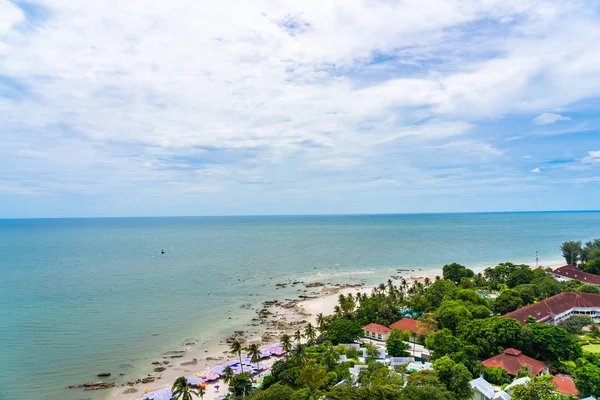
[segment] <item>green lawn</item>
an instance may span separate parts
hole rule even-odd
[[[582,350],[586,352],[595,353],[600,353],[600,344],[590,344],[582,346]]]

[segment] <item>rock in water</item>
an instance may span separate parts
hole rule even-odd
[[[115,383],[111,383],[99,381],[97,382],[87,382],[83,384],[83,387],[85,391],[107,389],[115,387]]]
[[[102,372],[97,374],[97,377],[110,377],[111,375],[111,373],[109,372]]]

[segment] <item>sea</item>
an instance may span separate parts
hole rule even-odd
[[[401,215],[197,217],[60,219],[0,219],[0,400],[39,399],[64,400],[104,398],[107,394],[64,390],[67,385],[95,380],[98,372],[110,371],[116,382],[139,377],[133,373],[168,351],[179,349],[188,341],[210,344],[247,325],[255,315],[243,305],[298,295],[289,289],[276,289],[275,285],[291,279],[309,282],[379,284],[406,268],[421,273],[440,270],[444,264],[455,262],[478,269],[506,261],[535,264],[537,250],[540,264],[550,265],[562,262],[560,244],[567,240],[587,240],[600,236],[600,212],[520,212],[516,213],[419,214]]]

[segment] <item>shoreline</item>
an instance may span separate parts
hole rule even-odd
[[[286,334],[292,335],[296,330],[304,328],[309,322],[316,326],[316,316],[320,313],[328,315],[333,313],[340,294],[370,293],[373,287],[360,284],[337,284],[333,286],[327,286],[321,283],[303,283],[307,290],[306,295],[300,295],[298,299],[291,299],[266,301],[261,304],[251,325],[239,327],[228,339],[236,337],[245,346],[255,343],[262,347],[277,343],[281,335]],[[103,398],[107,400],[138,400],[142,398],[146,389],[150,392],[171,387],[172,383],[180,376],[189,377],[204,370],[236,358],[229,353],[229,346],[226,339],[216,342],[212,342],[204,346],[195,344],[184,350],[177,350],[157,356],[155,363],[161,363],[157,368],[165,368],[161,371],[149,374],[145,378],[152,377],[151,382],[141,382],[130,385],[120,382],[114,387],[108,390]],[[396,274],[386,277],[382,276],[380,281],[406,279],[407,282],[421,281],[427,278],[433,280],[438,276],[442,276],[442,269],[427,270],[398,268]],[[212,400],[227,393],[227,385],[221,380],[207,384],[205,399]],[[272,357],[261,362],[261,366],[270,367],[279,357]],[[544,268],[555,268],[564,264],[539,265]],[[482,272],[486,267],[472,268],[476,274]],[[286,283],[274,285],[284,285],[299,284],[300,282],[285,281]],[[258,334],[246,335],[248,330],[256,330]],[[536,266],[529,264],[532,269]]]

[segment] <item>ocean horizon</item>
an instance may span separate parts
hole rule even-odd
[[[208,346],[249,323],[255,314],[244,305],[298,295],[297,289],[275,290],[275,284],[291,279],[308,282],[377,284],[398,273],[398,269],[437,271],[445,264],[457,262],[472,268],[482,268],[506,261],[535,264],[536,250],[543,266],[562,262],[560,244],[567,240],[587,240],[600,236],[600,211],[527,211],[505,212],[334,215],[265,215],[249,216],[54,218],[0,219],[0,343],[0,356],[5,366],[0,377],[0,400],[10,400],[23,398],[58,399],[104,398],[108,392],[83,393],[63,389],[68,385],[94,380],[99,372],[110,371],[118,383],[135,378],[155,359],[167,351],[180,349],[186,341],[197,341]]]

